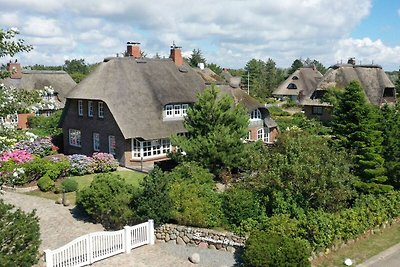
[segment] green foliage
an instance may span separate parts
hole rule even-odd
[[[322,124],[322,122],[316,119],[312,118],[308,118],[302,113],[296,113],[290,116],[284,112],[280,112],[279,109],[272,109],[273,117],[277,123],[279,127],[281,134],[289,130],[294,128],[301,129],[309,133],[316,135],[326,135],[330,134],[331,130],[330,128]]]
[[[69,161],[65,158],[57,158],[55,161],[50,158],[41,158],[37,157],[23,165],[27,179],[24,183],[28,183],[32,181],[37,180],[41,177],[45,175],[54,181],[61,177],[63,177],[67,174],[67,170],[71,167]]]
[[[304,66],[303,61],[301,58],[299,59],[295,59],[292,64],[288,72],[288,75],[291,75],[292,74],[297,70],[303,67]]]
[[[213,173],[217,175],[223,171],[229,171],[233,168],[239,167],[238,164],[242,157],[245,145],[242,140],[247,134],[248,119],[248,115],[245,109],[241,105],[235,106],[231,97],[225,94],[221,95],[214,85],[198,95],[198,99],[192,108],[188,109],[184,124],[188,132],[187,136],[173,136],[172,143],[182,149],[186,154],[185,156],[180,153],[170,155],[179,162],[197,162],[202,166],[209,169]]]
[[[207,64],[207,67],[212,70],[215,74],[220,75],[222,74],[222,68],[218,65],[214,63],[209,63],[211,64]]]
[[[39,179],[37,183],[38,186],[40,190],[46,192],[50,191],[55,187],[55,183],[54,182],[48,175],[45,175]]]
[[[344,153],[330,148],[325,138],[309,134],[303,131],[296,131],[292,130],[281,135],[276,147],[272,149],[269,155],[259,162],[257,171],[254,170],[245,181],[250,183],[258,190],[269,197],[269,203],[270,213],[276,209],[282,211],[282,202],[288,204],[289,210],[295,211],[299,208],[303,209],[316,208],[320,208],[330,211],[335,211],[347,206],[348,201],[353,197],[353,191],[351,187],[354,179],[350,172],[350,165],[349,161]]]
[[[86,63],[84,59],[74,59],[70,60],[65,60],[64,69],[71,77],[74,81],[78,83],[86,77],[89,73],[89,65],[87,64]]]
[[[206,59],[204,58],[200,49],[193,49],[192,53],[189,59],[189,62],[190,66],[194,67],[198,67],[198,64],[201,63],[206,63]]]
[[[221,205],[221,200],[218,194],[215,190],[215,186],[213,180],[213,175],[206,170],[194,163],[184,163],[177,167],[170,173],[168,175],[172,177],[172,182],[170,186],[169,195],[172,202],[171,219],[179,224],[201,227],[213,227],[221,225],[222,212]]]
[[[157,224],[168,222],[171,217],[172,203],[169,193],[171,182],[172,177],[163,173],[158,167],[155,167],[144,179],[141,185],[142,190],[136,199],[134,199],[133,203],[138,216],[143,220],[153,219]]]
[[[0,239],[2,243],[0,251],[0,266],[33,266],[38,262],[39,258],[40,235],[39,228],[39,220],[34,211],[30,213],[26,213],[7,204],[0,198]]]
[[[28,124],[30,128],[39,129],[43,130],[42,134],[49,136],[57,134],[61,131],[58,127],[62,112],[62,110],[57,110],[48,117],[44,116],[32,116],[28,117]]]
[[[90,186],[77,193],[77,205],[85,210],[88,215],[97,223],[101,223],[106,229],[119,229],[128,224],[131,223],[134,218],[134,213],[130,206],[132,200],[134,195],[134,188],[125,182],[119,175],[107,173],[108,174],[100,174],[95,177]]]
[[[254,192],[250,190],[238,187],[234,187],[223,193],[223,198],[222,207],[225,217],[229,224],[236,226],[240,226],[241,222],[250,218],[256,220],[265,213],[264,209],[260,203],[260,199],[256,196]]]
[[[67,179],[62,182],[61,188],[63,192],[74,192],[78,190],[78,184],[75,180],[71,179]]]
[[[247,63],[244,69],[244,73],[242,76],[242,84],[247,87],[249,84],[249,89],[250,95],[259,99],[263,102],[266,97],[270,97],[273,91],[284,79],[284,71],[276,67],[276,63],[270,58],[266,61],[253,59],[248,62]]]
[[[363,192],[384,192],[390,190],[390,186],[384,185],[387,179],[384,167],[384,160],[381,155],[383,138],[380,130],[380,124],[378,124],[378,116],[379,112],[377,108],[368,103],[361,86],[358,81],[352,81],[345,89],[344,93],[339,95],[338,105],[334,107],[333,114],[332,128],[334,134],[338,140],[338,144],[346,149],[351,153],[354,153],[354,162],[355,160],[354,172],[360,179],[356,186]]]
[[[251,234],[247,240],[245,250],[242,256],[242,259],[245,267],[270,267],[274,266],[278,267],[285,266],[309,266],[311,265],[307,258],[311,255],[310,247],[307,241],[300,239],[296,239],[260,231],[258,231]]]

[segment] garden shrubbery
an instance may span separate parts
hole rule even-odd
[[[71,179],[67,179],[62,182],[61,187],[62,192],[74,192],[78,190],[78,184],[75,180]]]
[[[81,175],[90,174],[94,173],[95,169],[95,163],[93,159],[92,158],[85,155],[78,154],[74,154],[74,155],[67,156],[71,164],[71,167],[69,171],[71,175]]]
[[[100,223],[107,229],[119,229],[126,225],[131,223],[134,217],[134,212],[130,205],[134,196],[134,188],[125,182],[119,175],[111,174],[101,174],[96,175],[90,186],[77,193],[77,205],[84,209],[87,213],[95,222]]]

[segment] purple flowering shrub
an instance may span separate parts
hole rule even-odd
[[[76,154],[68,156],[69,161],[71,165],[69,172],[72,175],[81,175],[90,174],[94,173],[95,169],[95,161],[90,157],[83,155],[79,154]]]
[[[108,172],[115,171],[119,165],[118,161],[115,159],[113,155],[108,153],[97,152],[92,155],[92,157],[95,163],[95,172],[99,172],[103,173]]]
[[[47,137],[43,138],[40,138],[33,141],[33,142],[29,140],[22,141],[18,143],[15,145],[15,149],[22,150],[24,150],[32,154],[34,154],[38,156],[43,157],[57,153],[58,147],[57,147],[51,142],[51,138]]]

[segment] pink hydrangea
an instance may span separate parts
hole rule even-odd
[[[0,154],[0,161],[5,161],[12,160],[16,163],[18,164],[27,162],[32,160],[33,159],[32,154],[26,151],[20,150],[16,150],[12,151],[6,151]]]

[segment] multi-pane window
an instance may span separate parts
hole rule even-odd
[[[83,116],[83,101],[82,100],[78,100],[78,114],[79,116]]]
[[[116,153],[116,141],[115,136],[111,136],[110,134],[109,139],[109,153],[113,155],[117,154]]]
[[[109,139],[109,153],[113,155],[117,154],[116,153],[116,141],[115,136],[110,135],[108,139]]]
[[[93,112],[94,108],[93,105],[93,101],[88,101],[88,117],[93,117]]]
[[[169,104],[164,107],[164,117],[167,118],[182,118],[187,115],[187,110],[189,106],[189,104],[175,104],[173,105]]]
[[[189,106],[188,104],[182,104],[182,115],[185,116],[187,115],[187,110]]]
[[[323,111],[323,107],[317,106],[313,106],[312,109],[312,114],[315,115],[322,115]]]
[[[69,143],[71,146],[80,147],[81,147],[81,131],[76,129],[69,129]]]
[[[98,117],[100,118],[104,118],[104,103],[102,102],[98,102]]]
[[[268,142],[269,140],[269,134],[268,129],[263,128],[259,128],[261,129],[258,129],[257,134],[257,140],[262,140],[264,142]]]
[[[173,117],[173,105],[166,105],[165,109],[166,111],[166,117]]]
[[[143,158],[162,155],[165,155],[171,151],[171,147],[170,140],[168,139],[161,139],[146,141],[140,141],[136,139],[134,139],[132,143],[132,157],[137,159],[143,157]]]
[[[250,114],[250,120],[261,120],[261,113],[259,109],[257,109],[253,110]]]
[[[246,139],[247,140],[251,140],[251,131],[248,131],[248,133]]]
[[[100,151],[100,134],[98,133],[93,133],[93,150],[96,151]]]

